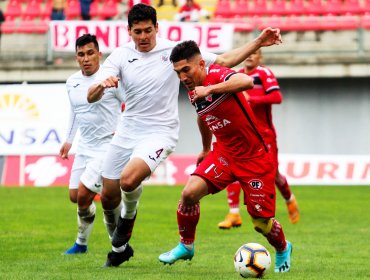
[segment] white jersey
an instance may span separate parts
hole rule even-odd
[[[136,140],[138,137],[156,133],[171,135],[177,142],[179,129],[178,104],[178,98],[180,81],[169,59],[172,49],[178,43],[157,37],[157,42],[155,47],[149,52],[140,52],[136,50],[134,42],[130,42],[114,50],[104,62],[102,71],[98,73],[95,82],[100,82],[111,76],[116,76],[120,77],[125,94],[125,110],[117,128],[117,135],[124,135],[125,139],[129,139]],[[202,52],[203,57],[208,65],[214,63],[216,59],[216,55],[208,52]]]
[[[96,74],[89,76],[84,76],[80,70],[67,79],[66,85],[71,108],[70,119],[67,131],[66,142],[72,143],[77,130],[80,129],[80,137],[76,153],[91,156],[96,156],[106,151],[107,147],[111,140],[115,131],[119,117],[121,113],[121,104],[124,100],[124,96],[123,91],[115,88],[106,89],[101,100],[94,103],[88,103],[87,98],[88,89],[93,83],[96,75],[100,72],[102,67],[101,66]]]

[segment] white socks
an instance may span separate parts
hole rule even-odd
[[[77,209],[77,213],[78,213],[77,217],[78,231],[76,242],[77,244],[82,245],[87,245],[87,242],[93,227],[95,217],[96,209],[94,202],[86,209]]]
[[[104,210],[104,223],[110,239],[112,239],[113,233],[117,225],[118,219],[121,213],[123,205],[122,200],[119,205],[114,209],[110,210]]]
[[[121,213],[121,217],[127,219],[132,219],[136,216],[136,211],[143,189],[142,185],[139,185],[136,189],[130,192],[128,192],[122,191],[122,197],[123,205]]]

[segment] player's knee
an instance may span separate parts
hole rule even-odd
[[[134,177],[130,176],[122,176],[120,179],[120,187],[122,191],[129,192],[134,191],[137,187],[138,185]]]
[[[266,235],[271,231],[272,225],[272,218],[252,218],[253,226],[254,224],[254,229],[258,232],[264,235]]]
[[[69,194],[70,201],[73,203],[77,203],[77,197],[78,193],[77,189],[70,189]]]
[[[120,192],[118,196],[113,196],[109,194],[106,194],[102,193],[101,196],[101,200],[102,206],[104,210],[112,210],[116,208],[120,204],[121,200],[121,196]]]
[[[83,209],[89,207],[90,204],[92,203],[93,199],[91,199],[85,196],[81,196],[79,195],[77,200],[78,206],[79,208]]]
[[[199,200],[197,196],[196,196],[194,192],[189,189],[187,189],[185,188],[182,193],[181,198],[181,199],[183,203],[188,205],[190,204],[194,204],[198,202]]]

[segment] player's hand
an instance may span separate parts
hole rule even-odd
[[[192,93],[191,102],[193,103],[209,95],[207,88],[208,87],[200,86],[196,86]]]
[[[209,152],[210,151],[203,151],[198,155],[196,164],[197,166],[205,159]]]
[[[282,38],[280,33],[280,29],[276,28],[266,27],[256,39],[260,41],[260,45],[261,47],[274,45],[278,45],[282,43]]]
[[[69,151],[71,148],[72,145],[73,144],[65,142],[67,143],[64,143],[60,149],[59,154],[59,156],[63,159],[68,159],[68,155]]]
[[[119,78],[114,76],[111,76],[109,77],[99,84],[103,88],[113,88],[113,87],[117,88],[118,87],[118,83],[120,79]]]

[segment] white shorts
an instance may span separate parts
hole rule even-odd
[[[101,169],[103,158],[101,157],[94,157],[83,155],[79,155],[77,154],[74,159],[74,161],[71,172],[69,187],[69,189],[78,189],[79,182],[83,182],[84,186],[93,192],[97,193],[101,193],[102,185]]]
[[[170,136],[154,134],[151,134],[142,139],[138,139],[135,141],[129,141],[125,138],[117,135],[114,136],[114,139],[109,146],[102,167],[102,176],[105,178],[114,180],[119,179],[124,166],[133,158],[139,158],[145,161],[153,174],[158,165],[162,162],[173,152],[176,146],[177,140]]]

